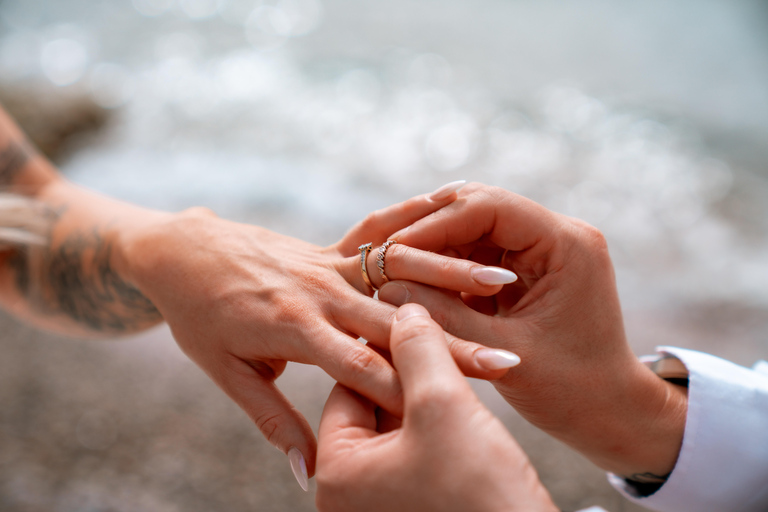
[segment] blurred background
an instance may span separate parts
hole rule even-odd
[[[583,218],[604,230],[614,257],[630,340],[639,355],[663,344],[698,348],[749,366],[768,352],[768,4],[761,0],[606,1],[481,0],[0,0],[0,100],[71,180],[113,196],[168,211],[201,204],[230,219],[257,224],[323,245],[332,243],[368,212],[457,179],[477,180],[522,193],[559,212]],[[134,339],[101,342],[64,340],[35,331],[4,315],[0,317],[0,505],[3,511],[314,511],[313,494],[300,492],[283,454],[268,446],[250,422],[177,348],[164,327]],[[524,423],[485,383],[474,383],[478,392],[520,440],[562,509],[598,504],[614,512],[643,510],[622,500],[587,461]],[[315,428],[332,381],[316,368],[291,365],[278,383]]]

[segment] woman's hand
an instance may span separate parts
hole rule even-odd
[[[339,382],[378,403],[395,415],[403,414],[400,383],[392,367],[380,353],[356,340],[360,335],[376,346],[387,349],[394,306],[371,299],[367,285],[363,282],[357,246],[364,242],[382,243],[393,232],[456,200],[455,187],[418,197],[370,215],[338,244],[323,248],[258,227],[226,221],[201,208],[174,215],[160,214],[132,230],[116,226],[123,248],[119,266],[138,289],[149,298],[169,324],[180,347],[253,419],[267,439],[287,454],[294,447],[304,456],[309,476],[314,473],[315,439],[309,424],[275,386],[275,379],[283,372],[287,361],[318,365]],[[392,278],[412,279],[425,272],[464,291],[488,295],[498,292],[502,286],[482,284],[472,277],[472,271],[483,266],[414,250],[399,250],[387,255],[388,272]],[[485,349],[477,344],[455,340],[450,347],[466,374],[489,379],[501,377],[509,354]]]
[[[391,348],[393,362],[402,383],[405,402],[402,424],[377,411],[376,404],[341,385],[335,387],[326,404],[319,431],[317,507],[321,511],[345,512],[370,511],[428,512],[475,511],[480,512],[557,511],[525,454],[498,419],[480,402],[453,361],[444,341],[444,333],[420,305],[407,305],[398,310],[392,329]]]
[[[633,354],[626,340],[612,265],[604,238],[598,230],[580,221],[550,211],[532,201],[498,188],[473,185],[466,187],[456,202],[417,222],[406,231],[394,236],[402,243],[428,251],[435,251],[513,270],[520,279],[494,296],[462,295],[409,282],[388,283],[380,290],[380,298],[396,305],[411,301],[423,304],[446,330],[457,336],[518,353],[524,363],[494,383],[505,399],[533,424],[575,447],[602,467],[628,477],[641,473],[665,475],[673,468],[681,444],[686,412],[686,391],[654,376]]]

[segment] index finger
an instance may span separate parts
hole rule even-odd
[[[423,194],[394,205],[372,212],[361,222],[352,227],[336,247],[340,254],[347,256],[355,255],[359,246],[370,242],[375,245],[379,245],[395,232],[438,210],[456,199],[456,191],[464,185],[464,180],[447,183],[430,194]]]
[[[520,251],[530,248],[547,238],[559,224],[559,216],[531,200],[498,187],[480,186],[475,185],[473,190],[452,203],[422,219],[418,220],[405,231],[396,234],[391,237],[404,244],[429,251],[438,251],[450,247],[460,246],[485,238],[503,248],[514,251]]]

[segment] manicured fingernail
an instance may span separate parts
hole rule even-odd
[[[399,308],[396,314],[396,319],[398,322],[414,316],[418,316],[429,317],[429,313],[424,307],[417,304],[405,304]]]
[[[466,180],[461,180],[455,181],[442,186],[433,192],[429,197],[430,200],[435,201],[441,201],[447,198],[452,194],[456,192],[462,188],[466,184]]]
[[[515,282],[518,278],[516,274],[506,269],[495,267],[476,267],[471,270],[471,275],[476,282],[486,285],[492,285],[509,284]]]
[[[382,301],[386,302],[395,306],[401,306],[409,301],[411,295],[407,287],[398,283],[391,282],[383,285],[379,290],[378,298]]]
[[[521,360],[518,355],[508,351],[500,349],[483,348],[476,351],[474,355],[475,359],[479,366],[487,370],[495,370],[509,368],[513,367],[519,364]]]
[[[295,447],[291,447],[287,453],[292,471],[299,485],[305,492],[308,491],[308,476],[305,459],[300,450]]]

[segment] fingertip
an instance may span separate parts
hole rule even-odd
[[[401,306],[397,311],[395,315],[394,322],[395,324],[403,321],[409,318],[418,316],[419,317],[424,317],[431,318],[429,312],[422,306],[418,304],[412,303],[408,303]]]
[[[434,202],[441,202],[446,200],[457,193],[461,188],[465,186],[467,180],[458,180],[446,184],[440,187],[428,196],[428,199]]]
[[[411,293],[406,285],[398,282],[393,282],[389,282],[384,284],[379,290],[379,294],[378,296],[379,300],[398,307],[402,306],[410,301],[411,297]]]
[[[287,455],[291,469],[298,483],[304,492],[308,492],[308,482],[309,478],[308,474],[306,461],[301,451],[295,447],[291,447],[288,451]]]
[[[521,359],[517,354],[503,349],[481,348],[474,352],[474,358],[479,367],[489,371],[498,370],[507,370],[520,364]]]
[[[489,266],[477,266],[471,269],[470,273],[473,279],[478,283],[482,285],[493,286],[510,284],[516,282],[518,277],[515,273],[505,268]]]

